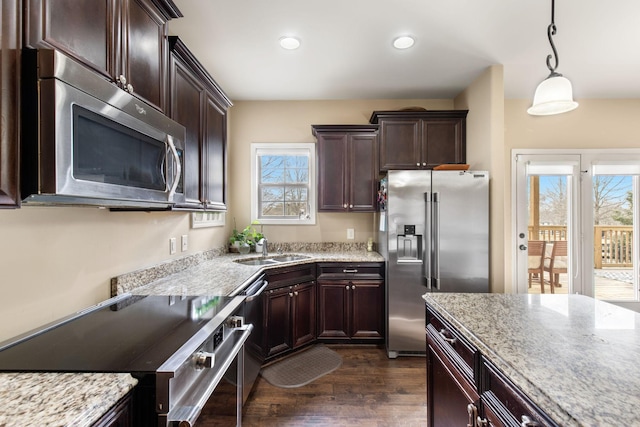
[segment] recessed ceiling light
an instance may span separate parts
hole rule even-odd
[[[292,50],[299,48],[301,43],[299,39],[295,37],[285,36],[286,37],[282,37],[279,39],[280,45],[281,47],[285,49]]]
[[[414,38],[410,36],[402,36],[395,38],[393,42],[393,46],[398,49],[407,49],[413,46],[415,42]]]

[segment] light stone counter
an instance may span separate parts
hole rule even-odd
[[[127,374],[46,373],[0,373],[0,427],[51,426],[69,426],[77,427],[90,426],[112,407],[136,385],[138,381]]]
[[[542,409],[561,426],[640,426],[640,314],[617,306],[580,295],[516,295],[494,294],[426,294],[423,299],[453,325]]]
[[[313,262],[384,262],[384,258],[376,252],[368,252],[364,250],[336,250],[332,251],[309,252],[303,251],[285,251],[284,255],[300,255],[308,257],[302,260],[259,266],[245,265],[235,262],[239,260],[260,258],[261,255],[254,253],[245,255],[233,254],[222,254],[194,264],[185,259],[189,266],[183,270],[164,275],[167,269],[163,268],[159,272],[154,268],[127,274],[112,279],[112,295],[118,295],[127,292],[143,295],[229,295],[241,289],[262,271],[270,269]],[[278,254],[271,252],[270,257],[278,256]]]

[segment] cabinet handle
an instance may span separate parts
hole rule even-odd
[[[539,426],[541,425],[537,422],[533,420],[528,416],[524,415],[523,414],[521,418],[522,421],[521,426],[524,427],[534,427]]]
[[[445,336],[446,331],[445,329],[441,329],[439,332],[439,334],[444,340],[452,345],[456,342],[456,338],[449,338]]]
[[[475,420],[477,416],[477,407],[473,404],[469,404],[467,407],[468,414],[469,416],[469,420],[467,426],[468,427],[475,427]]]
[[[482,419],[479,415],[476,420],[476,427],[488,427],[489,425],[488,421],[486,418]]]
[[[358,273],[358,269],[343,269],[343,273]]]

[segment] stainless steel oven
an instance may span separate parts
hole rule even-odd
[[[138,379],[133,396],[133,425],[141,427],[195,426],[200,417],[206,424],[241,426],[243,397],[245,344],[254,326],[245,323],[241,315],[245,298],[244,294],[233,297],[211,296],[138,296],[126,294],[112,299],[38,330],[0,344],[0,372],[38,372],[49,371],[72,372],[126,372]]]
[[[182,165],[184,154],[185,128],[131,94],[104,79],[58,51],[24,49],[23,60],[22,194],[24,204],[68,204],[142,208],[166,208],[184,201]]]

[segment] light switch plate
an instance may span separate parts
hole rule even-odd
[[[354,239],[355,237],[354,229],[350,228],[348,228],[347,231],[347,239]]]

